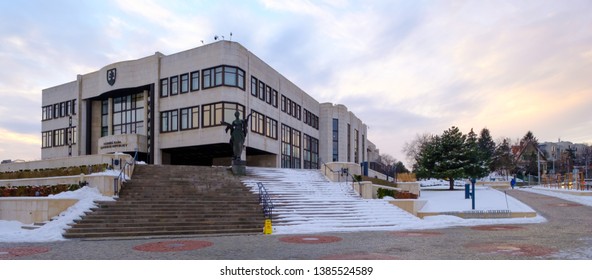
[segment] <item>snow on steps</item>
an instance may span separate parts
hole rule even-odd
[[[275,206],[273,223],[274,233],[304,233],[338,231],[383,230],[393,228],[401,223],[418,222],[418,218],[399,208],[391,205],[386,200],[363,199],[353,191],[351,184],[331,182],[318,170],[285,169],[248,167],[246,176],[242,180],[245,185],[251,188],[251,192],[258,193],[258,182],[263,183]]]

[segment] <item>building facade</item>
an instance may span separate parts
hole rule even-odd
[[[228,165],[233,153],[223,122],[231,123],[235,118],[234,113],[238,111],[241,118],[248,119],[249,131],[242,156],[250,166],[294,168],[318,168],[322,162],[343,161],[359,163],[367,160],[367,126],[343,105],[320,103],[238,43],[227,41],[218,42],[170,55],[159,53],[139,59],[110,64],[95,72],[77,76],[75,81],[45,89],[42,93],[42,159],[121,152],[126,153],[138,152],[139,158],[149,163],[160,164]]]

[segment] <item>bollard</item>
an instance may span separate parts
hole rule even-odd
[[[470,197],[470,184],[465,184],[465,199],[469,199]]]

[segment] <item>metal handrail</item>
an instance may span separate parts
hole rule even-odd
[[[258,181],[257,186],[258,184],[259,194],[259,202],[262,207],[263,213],[266,219],[268,219],[272,220],[273,218],[273,210],[274,206],[272,201],[266,189],[262,183]]]
[[[119,194],[120,188],[126,180],[126,175],[130,175],[133,168],[137,159],[138,150],[136,148],[134,155],[134,156],[131,162],[126,161],[122,167],[121,167],[119,175],[115,178],[114,179],[114,195],[116,196]]]

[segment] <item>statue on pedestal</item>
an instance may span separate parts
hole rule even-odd
[[[234,115],[235,115],[235,120],[230,124],[221,120],[221,124],[227,125],[225,129],[226,134],[230,130],[231,137],[229,142],[232,148],[233,154],[233,161],[240,161],[242,152],[244,147],[244,144],[248,130],[248,119],[251,115],[250,113],[247,118],[240,120],[240,114],[237,110]]]

